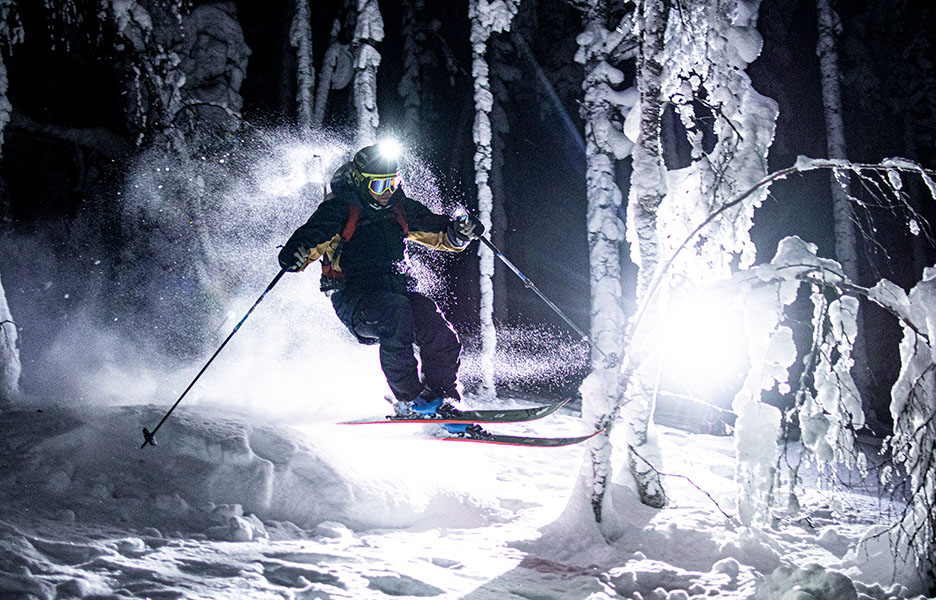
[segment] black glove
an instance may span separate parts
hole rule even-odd
[[[311,251],[303,246],[300,246],[291,251],[285,247],[281,251],[279,255],[279,262],[281,267],[286,270],[293,272],[300,271],[305,266]]]
[[[449,222],[447,233],[450,240],[457,246],[466,246],[470,241],[479,237],[484,233],[485,227],[477,217],[469,214],[464,214]]]

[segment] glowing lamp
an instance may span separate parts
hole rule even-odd
[[[663,357],[663,377],[671,383],[675,383],[690,395],[707,397],[723,395],[718,390],[737,382],[739,372],[746,369],[746,342],[740,316],[729,300],[710,294],[694,294],[672,299],[668,312],[658,332],[659,349]]]
[[[397,160],[402,154],[403,147],[396,139],[388,138],[378,142],[378,148],[382,157],[388,160]]]

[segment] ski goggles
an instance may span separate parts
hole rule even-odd
[[[368,177],[368,189],[376,195],[380,195],[389,190],[394,193],[399,187],[401,183],[401,177],[395,174],[378,177]]]

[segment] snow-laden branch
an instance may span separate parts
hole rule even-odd
[[[119,159],[126,158],[133,148],[124,137],[105,127],[82,128],[61,126],[55,124],[38,122],[24,114],[14,111],[10,116],[9,131],[24,135],[51,140],[67,144],[74,144],[94,151],[109,159]]]
[[[855,163],[845,160],[816,159],[800,156],[792,166],[771,173],[745,191],[718,207],[693,229],[675,249],[669,258],[661,263],[649,286],[646,297],[640,306],[630,329],[638,327],[645,311],[652,303],[654,296],[665,276],[680,254],[710,225],[723,213],[743,203],[760,190],[788,177],[793,174],[822,169],[841,170],[848,170],[860,175],[862,171],[885,173],[896,171],[918,174],[922,177],[934,199],[936,199],[936,171],[924,168],[910,160],[895,158],[885,160],[878,164],[870,163]]]
[[[765,451],[765,444],[780,436],[780,411],[759,401],[761,390],[776,386],[782,395],[791,393],[787,371],[797,357],[790,326],[784,324],[783,308],[796,300],[798,287],[806,283],[813,291],[812,345],[803,366],[809,371],[800,377],[795,404],[786,417],[797,416],[802,444],[819,464],[856,466],[861,474],[868,473],[863,454],[857,450],[854,438],[865,422],[858,392],[851,375],[853,345],[857,335],[857,296],[867,298],[894,316],[905,332],[901,347],[901,373],[892,390],[891,412],[896,428],[887,445],[895,467],[906,474],[903,479],[893,477],[893,469],[884,469],[884,479],[894,485],[906,483],[909,505],[892,528],[897,551],[915,555],[921,570],[932,569],[932,550],[936,545],[936,521],[932,517],[936,498],[936,412],[930,399],[936,394],[936,358],[931,341],[936,337],[936,269],[929,268],[910,294],[885,279],[868,288],[849,280],[839,262],[817,257],[815,247],[795,238],[785,239],[771,263],[743,270],[716,284],[743,313],[749,347],[750,372],[734,403],[738,451],[739,509],[743,523],[757,523],[771,516],[779,454]],[[691,231],[661,266],[643,303],[656,302],[664,279],[679,253],[694,247],[693,241],[724,212],[749,200],[753,194],[794,173],[823,169],[849,172],[876,185],[878,194],[889,202],[903,203],[900,174],[920,176],[936,200],[936,172],[904,159],[890,159],[877,164],[802,158],[790,167],[772,173],[717,208]],[[630,377],[653,354],[629,345],[622,377]],[[643,304],[627,333],[631,341],[638,326],[652,332],[656,326]]]
[[[243,119],[241,113],[233,109],[228,105],[215,102],[201,101],[203,102],[186,102],[175,114],[173,118],[174,123],[178,121],[187,111],[197,111],[201,108],[211,108],[216,109],[222,112],[227,116],[239,122]]]

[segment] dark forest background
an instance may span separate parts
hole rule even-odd
[[[127,116],[128,72],[120,41],[71,3],[20,2],[15,5],[25,34],[22,42],[3,49],[12,114],[3,145],[0,214],[6,243],[0,251],[0,270],[13,314],[20,314],[24,368],[27,373],[51,337],[40,332],[66,320],[80,298],[64,296],[56,290],[55,277],[104,280],[131,266],[118,260],[128,233],[117,218],[128,167],[160,139],[141,134]],[[589,315],[584,146],[580,113],[582,67],[573,61],[582,25],[578,2],[543,0],[522,3],[511,33],[495,35],[488,53],[500,110],[510,127],[501,150],[504,162],[505,254],[575,321],[587,326]],[[849,159],[868,163],[899,155],[929,166],[936,164],[936,102],[931,10],[927,2],[881,1],[835,2],[842,23],[839,46]],[[473,206],[473,105],[467,0],[424,5],[421,127],[403,141],[432,163],[445,194]],[[791,165],[798,155],[827,156],[817,53],[816,4],[807,0],[763,0],[758,21],[765,44],[760,58],[748,69],[757,91],[779,102],[780,116],[769,160],[771,171]],[[189,7],[214,3],[235,14],[250,53],[239,89],[242,100],[239,126],[199,139],[197,152],[252,143],[251,130],[296,126],[296,54],[288,36],[295,4],[290,0],[190,3]],[[813,171],[773,185],[770,198],[756,213],[753,233],[761,261],[772,257],[779,239],[794,233],[819,246],[820,255],[834,256],[828,173]],[[908,289],[934,261],[934,251],[887,210],[874,207],[872,194],[856,190],[869,203],[859,218],[868,237],[861,251],[865,285],[883,276]],[[382,56],[377,87],[382,130],[403,132],[403,103],[397,89],[402,72],[401,2],[380,2],[386,37],[376,45]],[[864,316],[870,335],[879,404],[884,404],[900,363],[896,351],[900,332],[891,318],[872,308]],[[503,323],[561,326],[554,314],[512,277],[499,317]],[[461,328],[469,330],[477,325],[477,266],[474,260],[459,260],[451,278],[451,294],[460,300],[448,312]],[[341,2],[312,2],[313,57],[319,68],[336,18],[344,25],[338,37],[348,43],[355,14]],[[340,134],[354,127],[351,85],[332,91],[324,126]],[[679,126],[671,120],[665,150],[669,168],[678,168],[682,159]],[[626,198],[628,161],[619,162],[620,184]],[[925,190],[908,188],[911,198],[925,198]],[[918,211],[932,216],[933,207],[919,202]],[[269,271],[275,272],[275,248],[270,248]]]

